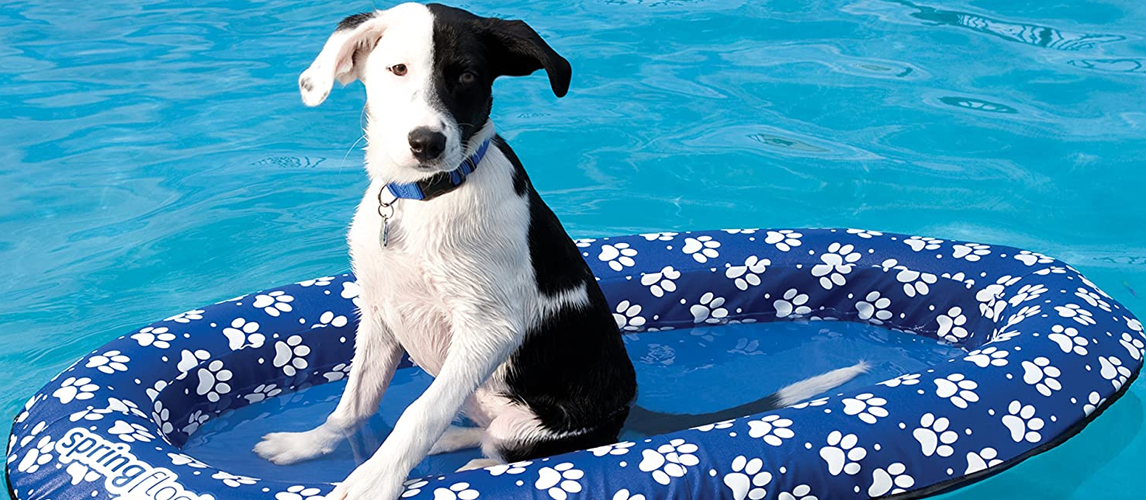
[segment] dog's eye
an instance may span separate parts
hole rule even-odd
[[[464,84],[462,85],[467,85],[471,84],[475,82],[477,78],[476,74],[470,71],[464,71],[459,77],[459,83]]]
[[[387,69],[397,76],[404,76],[407,72],[407,68],[405,64],[395,64]]]

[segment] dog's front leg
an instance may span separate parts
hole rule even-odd
[[[372,457],[357,468],[328,496],[326,500],[396,500],[402,491],[403,483],[414,466],[421,462],[461,409],[465,401],[493,372],[519,343],[521,328],[506,314],[499,314],[489,308],[498,306],[493,304],[483,304],[479,307],[457,307],[453,314],[451,344],[441,369],[429,388],[403,412],[390,435]]]
[[[403,350],[389,329],[374,315],[365,313],[360,321],[355,341],[355,349],[348,381],[339,404],[323,424],[309,431],[301,432],[284,432],[267,434],[253,449],[257,454],[277,464],[284,465],[311,459],[331,452],[343,438],[352,433],[378,410],[380,401],[401,359]]]

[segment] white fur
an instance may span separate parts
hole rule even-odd
[[[867,372],[870,366],[865,361],[861,361],[856,364],[848,367],[838,369],[800,381],[784,387],[775,393],[778,399],[778,406],[785,407],[810,398],[839,386],[860,375]]]

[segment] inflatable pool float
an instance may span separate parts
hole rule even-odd
[[[662,233],[578,241],[626,333],[709,325],[798,319],[858,321],[941,340],[963,349],[958,356],[918,373],[908,373],[859,390],[825,396],[784,409],[544,459],[409,481],[402,498],[443,500],[506,499],[743,499],[916,498],[955,488],[999,472],[1068,440],[1125,392],[1143,365],[1143,324],[1069,265],[1038,253],[1005,247],[850,229],[750,230]],[[221,499],[316,500],[332,486],[300,477],[288,482],[261,479],[186,455],[180,448],[209,418],[277,395],[344,378],[350,369],[358,289],[351,275],[313,279],[182,313],[122,336],[78,361],[31,398],[15,421],[7,459],[8,484],[13,498],[64,500],[116,498],[168,500]]]

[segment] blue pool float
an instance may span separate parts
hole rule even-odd
[[[785,499],[917,498],[965,485],[1006,469],[1073,436],[1127,390],[1143,365],[1143,325],[1127,310],[1070,266],[1042,254],[1013,248],[852,229],[744,230],[661,233],[578,241],[626,333],[710,325],[797,319],[860,321],[948,342],[967,352],[922,372],[906,374],[856,391],[825,396],[784,409],[539,460],[408,481],[402,498],[435,500],[516,499],[558,500]],[[333,486],[301,477],[289,482],[264,480],[195,459],[179,449],[200,426],[216,415],[284,393],[345,378],[351,367],[358,287],[350,274],[314,279],[188,311],[124,335],[78,361],[31,398],[16,419],[8,451],[7,476],[11,495],[19,500],[142,499],[169,500],[219,499],[316,500]]]

